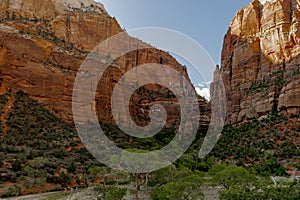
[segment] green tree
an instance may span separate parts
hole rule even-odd
[[[22,169],[22,164],[21,160],[17,159],[16,159],[14,163],[12,165],[12,170],[16,172],[19,171],[23,170]]]
[[[170,165],[157,171],[151,173],[150,176],[149,183],[148,181],[149,186],[153,187],[157,186],[161,186],[170,182],[174,180],[174,176],[176,169],[174,165]]]
[[[151,194],[151,198],[155,200],[172,200],[176,199],[180,200],[193,199],[191,200],[198,199],[204,199],[204,195],[203,193],[198,186],[198,185],[192,182],[181,181],[177,181],[175,182],[171,182],[161,187],[156,188],[152,190]]]
[[[110,170],[112,170],[108,167],[103,167],[95,166],[97,167],[90,168],[88,169],[88,173],[95,179],[99,177],[102,177],[103,178],[103,182],[102,183],[104,196],[105,196],[106,190],[106,184],[107,180],[110,175]]]
[[[121,160],[130,160],[131,167],[135,168],[137,172],[138,171],[142,171],[145,169],[142,167],[149,165],[153,166],[154,165],[161,166],[164,164],[160,162],[156,163],[151,162],[152,158],[153,155],[158,157],[158,155],[152,153],[151,155],[147,154],[150,151],[145,150],[133,149],[127,149],[122,152],[122,156]],[[147,186],[148,184],[148,179],[149,173],[145,172],[147,173],[132,173],[132,175],[134,178],[135,179],[136,199],[137,200],[139,199],[139,187],[143,184]],[[136,154],[128,154],[128,152],[137,153],[145,153],[144,163],[142,164],[140,164],[135,155]],[[149,156],[148,158],[145,156]],[[136,160],[136,165],[135,163]]]
[[[158,199],[156,200],[163,199],[203,199],[204,196],[201,190],[201,187],[204,181],[202,174],[199,172],[193,172],[187,168],[182,166],[175,170],[173,165],[165,168],[151,174],[152,178],[149,183],[153,186],[157,187],[152,190],[151,195],[152,199]]]
[[[106,196],[105,195],[106,200],[122,200],[125,195],[126,195],[127,189],[123,188],[119,188],[118,186],[114,185],[113,186],[109,186],[107,189]]]
[[[66,174],[63,172],[61,173],[60,174],[59,180],[60,182],[62,187],[65,188],[66,188],[69,183],[71,183],[72,179],[70,175]]]
[[[246,185],[252,182],[256,179],[256,177],[248,172],[245,168],[233,165],[221,164],[223,165],[213,167],[212,170],[214,175],[213,176],[213,181],[217,184],[224,186],[227,189],[237,186]],[[216,168],[219,168],[220,171],[216,171]]]

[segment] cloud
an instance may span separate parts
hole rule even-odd
[[[195,88],[197,93],[201,96],[205,98],[205,99],[209,101],[210,99],[210,92],[209,88],[201,88],[197,87]]]
[[[269,2],[271,3],[275,1],[276,0],[260,0],[258,1],[262,4],[266,4],[264,3]]]
[[[211,81],[207,82],[200,82],[196,84],[194,84],[195,88],[195,89],[197,93],[198,94],[203,97],[207,100],[209,101],[211,99],[210,94],[210,87]]]

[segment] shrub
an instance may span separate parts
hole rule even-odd
[[[151,194],[151,198],[154,200],[164,200],[162,199],[171,200],[176,199],[180,200],[193,199],[204,199],[204,195],[202,191],[198,188],[197,184],[196,184],[192,182],[187,182],[178,181],[174,182],[171,182],[161,187],[156,188],[152,190]]]
[[[12,165],[12,170],[16,172],[19,171],[23,170],[22,169],[22,164],[21,160],[18,159],[16,160],[15,161]]]
[[[106,200],[122,200],[125,195],[126,195],[127,189],[125,188],[120,188],[115,185],[111,186],[108,186],[107,189],[105,197]]]

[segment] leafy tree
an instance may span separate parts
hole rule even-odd
[[[157,171],[151,173],[150,176],[151,177],[148,183],[150,187],[151,186],[153,187],[156,186],[161,186],[170,182],[174,180],[174,176],[173,176],[176,170],[175,166],[171,165],[168,166]]]
[[[14,163],[12,165],[12,170],[16,172],[21,170],[22,168],[22,161],[18,159],[16,159]]]
[[[198,185],[192,182],[182,181],[177,181],[175,182],[171,182],[161,187],[156,188],[152,190],[151,194],[151,198],[155,200],[171,200],[176,199],[180,200],[193,199],[204,199],[204,195],[200,189],[199,189]]]
[[[107,189],[107,190],[105,198],[107,200],[122,200],[125,195],[126,195],[127,189],[123,188],[120,188],[115,185],[111,186],[110,185]]]
[[[228,165],[224,164],[219,166],[221,170],[218,172],[214,172],[213,180],[216,184],[220,184],[226,188],[227,189],[237,186],[246,185],[249,183],[250,183],[256,179],[256,177],[248,172],[245,168],[236,166],[234,165]]]
[[[76,170],[76,166],[74,162],[71,162],[71,163],[67,168],[68,171],[72,173],[74,173]]]
[[[60,174],[59,180],[60,182],[62,187],[64,188],[68,187],[67,186],[71,181],[72,180],[70,175],[66,174],[63,172],[61,173]]]
[[[121,199],[122,194],[124,196],[127,190],[122,189],[117,187],[116,185],[112,186],[107,186],[109,180],[113,178],[116,179],[116,178],[121,179],[127,181],[129,176],[126,174],[122,172],[112,169],[108,167],[101,167],[97,166],[95,167],[89,168],[88,172],[90,176],[94,179],[98,178],[102,178],[103,179],[102,184],[102,186],[96,186],[95,189],[98,193],[98,199]]]
[[[198,164],[197,162],[196,169],[200,171],[208,172],[215,163],[216,162],[216,158],[214,157],[207,157],[203,158]]]
[[[193,155],[195,154],[191,153],[186,153],[184,154],[183,154],[177,162],[179,167],[181,165],[182,165],[187,167],[192,170],[195,170],[197,164],[197,160],[198,158]]]
[[[150,165],[152,166],[155,165],[161,166],[164,163],[157,162],[159,163],[155,163],[151,162],[153,154],[149,155],[150,154],[145,154],[149,152],[148,150],[130,149],[129,150],[128,148],[126,152],[125,150],[122,152],[122,156],[121,160],[129,160],[132,162],[130,163],[136,170],[137,171],[143,171],[143,166]],[[140,199],[139,198],[139,187],[143,184],[147,185],[148,183],[148,179],[149,173],[132,173],[132,177],[133,176],[135,180],[136,192],[136,200]],[[138,153],[146,153],[143,155],[145,155],[144,161],[145,161],[142,166],[140,165],[139,164],[139,160],[136,160],[136,158],[134,154],[127,154],[127,152],[128,150],[129,152]],[[158,159],[158,155],[154,154],[155,157],[156,155]],[[146,156],[149,156],[148,159]],[[136,165],[135,163],[134,161],[136,161]],[[145,180],[146,178],[146,182]]]
[[[119,200],[124,199],[122,198],[126,195],[127,189],[125,188],[120,188],[116,185],[111,185],[113,186],[107,186],[106,190],[104,191],[103,187],[99,186],[94,187],[94,189],[97,193],[97,200]]]
[[[175,169],[173,165],[165,168],[151,174],[152,178],[149,184],[157,187],[152,190],[151,195],[152,199],[203,199],[204,196],[202,192],[200,187],[201,187],[204,181],[202,174],[199,172],[193,172],[189,169],[183,166]]]
[[[95,179],[99,177],[102,177],[103,179],[103,190],[105,196],[106,188],[106,183],[108,178],[110,174],[109,174],[111,169],[108,167],[101,167],[95,166],[97,167],[89,168],[88,173]]]
[[[279,176],[285,176],[286,174],[286,170],[281,164],[276,161],[276,159],[271,159],[267,160],[263,160],[261,164],[254,167],[253,168],[256,173],[262,176],[268,176],[272,175]]]

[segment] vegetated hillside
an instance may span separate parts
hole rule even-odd
[[[56,116],[35,100],[29,97],[29,95],[20,91],[15,94],[8,93],[0,96],[1,120],[0,139],[1,143],[0,148],[0,195],[5,196],[12,196],[16,195],[61,190],[65,188],[82,187],[86,187],[95,182],[99,182],[99,175],[90,173],[94,168],[104,166],[95,159],[86,149],[82,144],[75,129]],[[118,129],[115,125],[109,124],[101,124],[102,128],[109,138],[113,141],[120,147],[126,149],[146,149],[144,150],[158,149],[166,145],[174,136],[175,126],[171,128],[166,128],[153,138],[147,139],[140,139],[130,137]]]
[[[246,166],[260,166],[266,169],[272,164],[274,169],[268,169],[272,174],[277,166],[283,166],[287,168],[290,174],[294,171],[299,171],[300,154],[299,150],[300,122],[300,57],[300,4],[299,0],[282,0],[264,1],[254,0],[248,5],[238,11],[231,23],[228,31],[224,38],[221,62],[221,67],[216,70],[222,77],[226,92],[227,117],[226,121],[228,125],[224,129],[223,133],[215,148],[211,154],[219,159]]]
[[[261,121],[255,120],[246,123],[238,127],[234,127],[231,125],[225,125],[222,135],[217,144],[209,155],[215,157],[220,160],[239,165],[249,168],[253,167],[260,173],[283,175],[287,173],[291,175],[300,169],[300,116],[296,115],[289,117],[284,116],[277,113],[272,113],[269,118],[267,118]]]
[[[9,113],[7,118],[1,118],[1,125],[5,125],[6,133],[1,132],[0,156],[1,160],[0,177],[0,193],[2,197],[41,192],[60,190],[65,188],[86,187],[96,183],[102,192],[103,177],[114,182],[106,181],[109,185],[115,182],[129,184],[132,180],[126,175],[114,172],[95,160],[83,146],[74,128],[68,125],[49,111],[41,104],[21,91],[15,94],[8,93],[0,96],[2,110]],[[226,126],[218,143],[208,157],[201,160],[197,157],[204,134],[199,132],[193,145],[187,153],[171,167],[152,173],[149,177],[149,185],[153,190],[152,195],[154,199],[168,194],[172,191],[180,190],[179,195],[184,195],[184,191],[189,191],[190,195],[202,195],[201,188],[213,184],[218,184],[222,182],[210,183],[210,177],[218,176],[204,173],[217,167],[216,163],[225,162],[243,166],[251,171],[251,176],[260,175],[266,176],[273,175],[286,175],[287,166],[291,173],[295,167],[299,168],[299,143],[299,135],[295,136],[299,131],[299,115],[289,118],[273,113],[271,117],[260,122],[256,121],[247,123],[237,128]],[[114,124],[100,124],[107,136],[120,147],[126,149],[154,150],[165,146],[174,136],[176,128],[166,128],[153,138],[143,139],[132,138],[120,131]],[[145,185],[145,175],[139,176],[141,185]],[[232,165],[228,169],[235,169]],[[117,188],[110,188],[117,192]],[[288,130],[284,128],[290,126]]]
[[[1,128],[0,163],[0,182],[0,194],[4,195],[10,192],[14,195],[42,192],[62,189],[68,186],[82,186],[88,183],[87,170],[91,167],[99,164],[82,145],[75,130],[63,121],[52,114],[40,104],[21,91],[16,94],[11,94],[1,95],[1,107],[8,110],[8,117],[5,118],[5,122],[1,119],[2,127],[4,122],[7,130],[5,134]],[[4,108],[6,102],[12,100],[13,103],[11,108]]]
[[[97,172],[98,169],[107,169],[94,159],[81,143],[75,129],[54,115],[41,104],[21,91],[15,94],[8,93],[0,96],[2,111],[7,112],[9,117],[1,118],[1,141],[0,156],[1,160],[0,177],[0,192],[2,196],[9,196],[57,190],[74,187],[86,187],[103,179],[105,173]],[[184,166],[193,171],[209,171],[216,163],[223,162],[231,163],[245,167],[255,174],[264,176],[275,175],[287,175],[287,172],[293,173],[294,169],[299,168],[299,116],[286,117],[274,112],[270,117],[262,121],[249,122],[235,128],[228,124],[224,129],[223,134],[212,152],[205,159],[200,160],[197,156],[204,133],[198,133],[197,138],[190,149],[175,165],[180,175],[182,173],[180,167]],[[168,144],[175,134],[176,126],[166,128],[153,138],[143,139],[132,138],[120,131],[114,124],[100,124],[109,138],[122,148],[127,149],[156,150]],[[178,177],[178,180],[172,179],[178,185],[182,177]],[[119,176],[109,175],[117,181]],[[190,172],[190,176],[199,176]],[[184,179],[185,183],[189,185],[188,180]],[[3,128],[7,129],[5,134]]]

